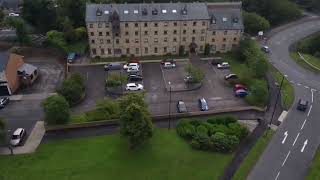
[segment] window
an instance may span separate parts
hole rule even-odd
[[[154,42],[157,43],[158,42],[158,38],[154,38]]]
[[[177,42],[177,39],[175,38],[173,38],[173,42]]]
[[[203,51],[203,46],[201,45],[200,47],[200,51]]]
[[[92,54],[96,55],[96,49],[94,47],[92,50]]]
[[[148,31],[144,31],[144,35],[148,35]]]
[[[129,14],[129,11],[128,10],[124,10],[124,14]]]
[[[164,47],[163,52],[166,53],[167,53],[167,47]]]
[[[226,44],[222,44],[221,50],[225,50],[226,48]]]
[[[192,33],[195,34],[196,32],[196,30],[193,30]]]
[[[175,54],[176,50],[176,46],[175,45],[172,49],[172,50]]]
[[[227,35],[228,31],[224,31],[224,35]]]
[[[98,23],[98,28],[102,28],[102,23]]]
[[[144,43],[148,43],[148,38],[145,38],[144,41]]]
[[[187,26],[187,23],[185,22],[184,21],[183,26]]]
[[[127,31],[126,30],[125,35],[129,35],[129,32]]]
[[[226,38],[223,38],[223,42],[226,42]]]
[[[148,24],[146,23],[144,23],[144,27],[148,27]]]
[[[135,39],[135,43],[139,43],[139,40],[137,39]]]
[[[164,22],[164,25],[165,27],[168,26],[168,22]]]
[[[216,51],[216,47],[217,46],[213,45],[212,44],[211,49],[214,53]]]
[[[165,37],[164,40],[164,42],[167,42],[167,37]]]
[[[111,50],[112,49],[108,48],[108,54],[111,54]]]
[[[148,54],[148,47],[145,47],[145,54]]]
[[[125,23],[125,27],[128,27],[128,23]]]
[[[164,14],[168,13],[167,12],[167,10],[163,9],[162,12]]]
[[[213,30],[212,35],[216,35],[216,31],[214,31]]]
[[[178,10],[174,9],[173,8],[172,13],[177,13],[177,11]]]
[[[125,42],[128,43],[129,43],[129,39],[126,39]]]
[[[100,39],[100,44],[103,44],[103,39]]]
[[[196,41],[195,40],[195,37],[192,37],[192,42]]]
[[[237,38],[234,38],[233,41],[237,41]]]
[[[102,36],[102,32],[99,32],[99,36]]]
[[[212,38],[212,42],[215,42],[215,40],[216,39]]]
[[[183,34],[186,34],[186,30],[183,30]]]
[[[102,49],[104,48],[100,49],[101,53],[101,55],[104,55],[105,53],[104,49]]]
[[[204,39],[204,36],[201,36],[201,39],[199,40],[204,41],[205,37]]]
[[[205,26],[206,24],[206,22],[204,21],[202,21],[202,26]]]
[[[110,32],[106,32],[106,36],[110,36]]]
[[[138,23],[135,23],[135,27],[138,27]]]
[[[201,34],[204,34],[205,33],[205,29],[202,29],[201,32]]]
[[[154,23],[154,27],[158,27],[158,23]]]
[[[116,44],[119,44],[119,39],[116,39]]]
[[[130,48],[127,48],[126,50],[126,54],[130,54]]]
[[[92,28],[93,28],[93,24],[90,24],[89,27]]]
[[[186,37],[183,37],[182,40],[183,41],[185,42],[186,41]]]
[[[154,31],[154,35],[158,35],[158,31]]]
[[[120,35],[117,33],[115,33],[115,36],[118,37]]]
[[[136,54],[139,54],[139,48],[136,48]]]
[[[95,42],[95,40],[91,40],[91,43],[94,44]]]
[[[158,48],[156,46],[154,49],[154,53],[158,53]]]
[[[226,19],[228,18],[224,17],[222,18],[223,22],[226,22],[228,20]]]
[[[105,28],[109,28],[109,23],[105,23]]]
[[[140,12],[138,10],[134,10],[134,14],[138,14]]]
[[[107,44],[110,44],[111,42],[111,40],[109,39],[107,39]]]
[[[177,30],[175,30],[174,29],[173,34],[177,34]]]
[[[135,35],[138,36],[138,31],[135,31]]]
[[[193,22],[193,26],[196,26],[197,22]]]
[[[177,26],[177,22],[174,22],[173,25],[176,26]]]
[[[90,35],[93,36],[94,36],[94,32],[91,32]]]
[[[164,36],[165,35],[169,34],[167,32],[169,31],[165,30],[164,32]]]

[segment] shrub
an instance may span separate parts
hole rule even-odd
[[[195,127],[192,125],[191,125],[189,120],[185,119],[181,119],[178,123],[176,129],[177,132],[181,137],[189,139],[193,137],[195,133]]]
[[[116,74],[110,74],[107,79],[106,82],[106,86],[111,87],[118,87],[122,85],[124,85],[128,82],[127,77],[128,76]]]
[[[196,127],[200,125],[201,123],[202,122],[196,119],[190,119],[189,122],[192,126]]]
[[[244,139],[249,134],[249,130],[246,127],[236,123],[232,123],[228,125],[228,130],[227,135],[233,135],[235,136],[240,140]]]
[[[96,106],[96,110],[105,114],[105,119],[112,119],[119,118],[120,114],[120,107],[118,102],[110,100],[101,100],[103,101],[99,101]]]
[[[75,39],[78,41],[85,40],[87,35],[86,28],[84,27],[79,27],[74,30],[75,35]]]
[[[192,77],[192,81],[189,83],[198,83],[202,82],[203,78],[204,80],[205,75],[203,71],[201,69],[190,64],[185,68],[186,73]]]
[[[45,119],[48,124],[63,124],[67,123],[70,117],[69,105],[65,98],[63,96],[55,95],[47,98],[43,103],[44,110],[45,114]]]
[[[220,115],[222,116],[216,116],[208,119],[207,122],[211,124],[217,124],[228,125],[228,124],[237,122],[237,118],[234,116],[225,115],[227,116]]]
[[[255,80],[250,86],[250,94],[245,98],[248,104],[256,106],[258,106],[262,107],[266,105],[268,101],[268,91],[267,84],[265,81],[261,80]]]
[[[54,47],[58,48],[64,51],[65,52],[69,51],[68,50],[68,46],[64,36],[64,33],[56,31],[57,30],[51,30],[53,31],[48,31],[46,35],[47,39],[46,42],[50,45]]]
[[[198,141],[200,145],[200,148],[204,150],[209,149],[209,139],[208,132],[207,128],[203,125],[199,125],[196,129],[194,137],[194,139]]]
[[[64,81],[61,88],[58,91],[59,94],[65,97],[65,98],[71,106],[76,104],[82,97],[84,95],[85,87],[82,76],[79,74],[72,74],[68,79],[64,80]]]
[[[200,143],[196,140],[194,139],[192,140],[191,140],[190,144],[193,149],[200,149],[201,147]]]
[[[213,150],[220,152],[231,152],[239,143],[239,141],[237,137],[235,136],[229,136],[223,133],[219,132],[218,132],[212,136],[211,137],[210,139],[212,143],[212,146]]]

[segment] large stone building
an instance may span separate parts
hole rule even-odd
[[[243,32],[243,22],[241,14],[241,3],[153,3],[149,4],[87,4],[86,11],[86,21],[91,57],[105,57],[120,56],[124,55],[129,56],[142,56],[155,55],[178,54],[180,48],[187,52],[203,53],[205,48],[206,44],[210,45],[210,52],[225,52],[229,51],[238,44]]]

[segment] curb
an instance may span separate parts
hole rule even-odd
[[[320,71],[320,68],[317,67],[312,64],[305,59],[303,55],[299,52],[297,52],[300,57],[300,59],[301,59],[310,66],[315,69],[319,71]]]

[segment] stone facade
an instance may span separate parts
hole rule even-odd
[[[179,54],[179,47],[183,47],[185,52],[194,52],[203,53],[205,48],[206,44],[210,45],[210,52],[225,52],[229,51],[238,44],[243,32],[242,16],[238,14],[241,10],[241,4],[235,7],[235,3],[213,3],[205,5],[206,14],[202,17],[175,18],[163,18],[159,20],[140,20],[140,18],[128,21],[121,16],[125,16],[115,5],[111,5],[110,11],[108,10],[109,17],[96,19],[92,18],[92,14],[88,15],[91,12],[96,12],[95,16],[100,16],[107,13],[103,6],[95,5],[87,5],[87,18],[86,20],[87,26],[88,37],[90,48],[90,53],[92,57],[110,57],[126,55],[127,56],[145,56],[154,55]],[[228,15],[229,20],[235,22],[228,22],[232,27],[226,27],[218,24],[224,21],[228,21],[224,19],[218,22],[219,16],[214,14],[210,15],[210,11],[215,12],[216,8],[218,8],[217,12],[221,11]],[[190,3],[190,8],[196,3]],[[232,23],[238,23],[233,28]],[[192,42],[196,46],[189,46]],[[135,13],[140,12],[137,10],[133,10]],[[238,16],[235,17],[235,10]],[[233,6],[225,6],[230,4]],[[91,10],[95,7],[97,9]],[[187,5],[181,7],[187,7]]]

